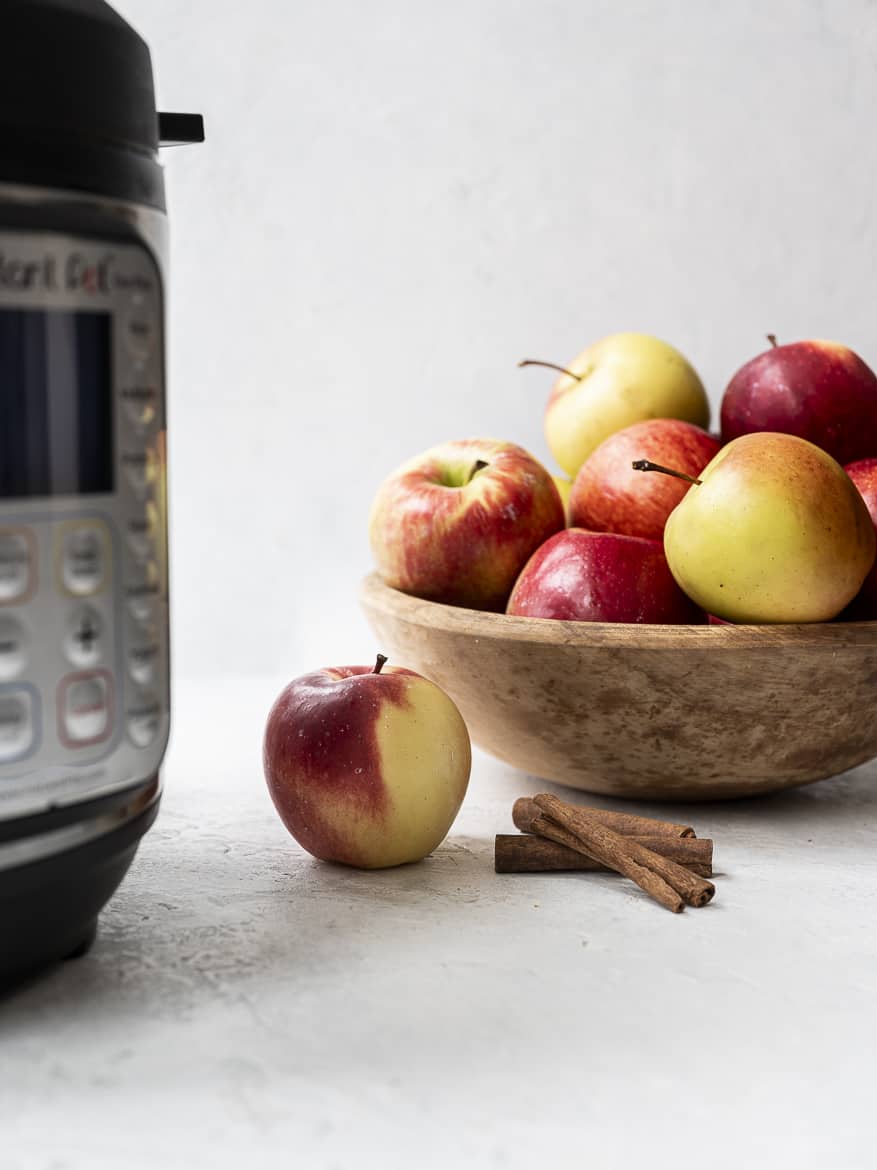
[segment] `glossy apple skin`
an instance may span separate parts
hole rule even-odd
[[[292,681],[277,698],[268,717],[263,744],[263,765],[270,796],[285,826],[302,847],[318,858],[364,868],[381,868],[422,860],[444,840],[465,797],[471,766],[471,748],[467,728],[456,706],[439,687],[413,672],[388,666],[378,675],[368,667],[338,667],[314,671]]]
[[[369,523],[370,543],[378,571],[386,584],[407,593],[439,602],[479,609],[502,610],[517,576],[531,554],[547,538],[565,527],[564,507],[551,475],[536,459],[515,444],[492,440],[466,440],[442,444],[407,462],[384,481],[373,502]],[[472,474],[478,460],[488,465]]]
[[[869,458],[846,465],[845,470],[857,488],[865,503],[877,532],[877,458]],[[877,620],[877,562],[875,562],[864,581],[859,592],[841,616],[841,620]]]
[[[670,516],[665,528],[664,545],[671,571],[682,589],[709,613],[734,623],[801,623],[833,620],[856,595],[875,558],[875,531],[863,499],[844,469],[822,449],[798,437],[779,433],[758,433],[743,436],[724,446],[700,475],[701,486],[693,486]]]
[[[576,478],[571,495],[569,509],[571,526],[661,540],[667,518],[691,486],[682,480],[659,473],[635,471],[632,467],[634,460],[645,459],[696,477],[720,450],[720,441],[695,424],[673,419],[653,419],[634,424],[610,436],[585,461]]]
[[[547,443],[557,463],[573,479],[585,460],[610,435],[636,422],[651,418],[679,418],[705,428],[709,424],[710,408],[705,390],[695,370],[680,352],[664,341],[647,335],[629,332],[610,335],[584,351],[565,366],[578,377],[563,375],[555,382],[547,404],[544,422]]]
[[[551,538],[531,558],[515,585],[506,610],[510,615],[577,621],[657,624],[704,624],[707,617],[678,587],[669,570],[661,542],[612,533],[598,533],[572,528]]]
[[[747,362],[732,378],[724,394],[721,406],[721,430],[723,441],[727,443],[745,434],[764,431],[788,433],[810,441],[829,453],[842,465],[877,454],[877,376],[852,350],[838,343],[812,339],[772,348]]]

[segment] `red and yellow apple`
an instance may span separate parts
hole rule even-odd
[[[465,440],[438,445],[404,464],[384,481],[373,502],[369,523],[370,542],[377,568],[386,584],[407,593],[444,603],[483,609],[503,609],[516,577],[530,556],[547,538],[565,526],[564,508],[551,474],[533,457],[515,444],[491,440]]]
[[[636,422],[651,418],[679,418],[702,427],[708,426],[710,410],[705,390],[697,373],[681,353],[669,344],[651,336],[629,332],[610,335],[585,350],[564,367],[565,371],[555,383],[546,408],[544,424],[547,443],[557,463],[571,477],[575,477],[585,460],[609,435]]]
[[[263,744],[263,765],[270,796],[286,828],[303,848],[318,858],[364,868],[381,868],[422,860],[444,840],[465,797],[471,766],[471,748],[467,728],[455,704],[437,685],[407,669],[392,667],[385,669],[382,655],[376,667],[341,667],[318,670],[295,679],[280,693],[269,714]]]
[[[877,458],[869,458],[854,462],[846,466],[845,470],[858,490],[864,501],[876,530],[877,530]],[[872,567],[864,581],[859,592],[842,616],[843,620],[877,620],[877,562]]]
[[[821,447],[842,464],[877,455],[877,375],[848,347],[833,342],[815,339],[777,346],[771,337],[772,347],[748,362],[734,375],[725,391],[721,406],[721,429],[724,442],[755,432],[781,432],[795,435]]]
[[[603,441],[583,464],[574,482],[569,508],[571,525],[596,531],[614,532],[661,541],[667,518],[691,486],[681,479],[664,475],[645,476],[633,469],[632,462],[644,458],[696,477],[720,449],[720,442],[703,429],[691,423],[675,419],[652,419],[637,423],[616,432]]]
[[[702,624],[707,617],[678,587],[669,569],[661,542],[612,533],[599,533],[571,528],[551,538],[534,554],[518,578],[506,610],[510,615],[577,621],[665,624]]]
[[[801,438],[783,433],[764,432],[744,435],[723,447],[670,515],[664,531],[664,547],[673,576],[689,597],[711,614],[734,623],[787,623],[829,621],[838,615],[856,595],[875,559],[875,530],[862,497],[842,467],[822,449]]]

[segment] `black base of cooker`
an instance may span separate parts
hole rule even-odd
[[[132,862],[141,838],[156,819],[158,800],[133,820],[89,843],[36,863],[3,873],[0,879],[0,990],[5,990],[13,982],[52,962],[80,957],[88,952],[96,936],[98,915],[120,884]]]

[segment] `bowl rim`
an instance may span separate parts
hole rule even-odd
[[[364,608],[383,612],[397,620],[461,635],[494,640],[584,647],[717,649],[751,646],[827,646],[833,648],[877,645],[877,621],[755,625],[652,625],[632,623],[579,622],[515,616],[448,605],[404,593],[385,584],[376,571],[365,576],[360,588],[360,602]]]

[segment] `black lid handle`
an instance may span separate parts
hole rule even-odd
[[[160,146],[167,146],[204,143],[205,139],[204,117],[199,114],[175,113],[159,113],[158,118]]]

